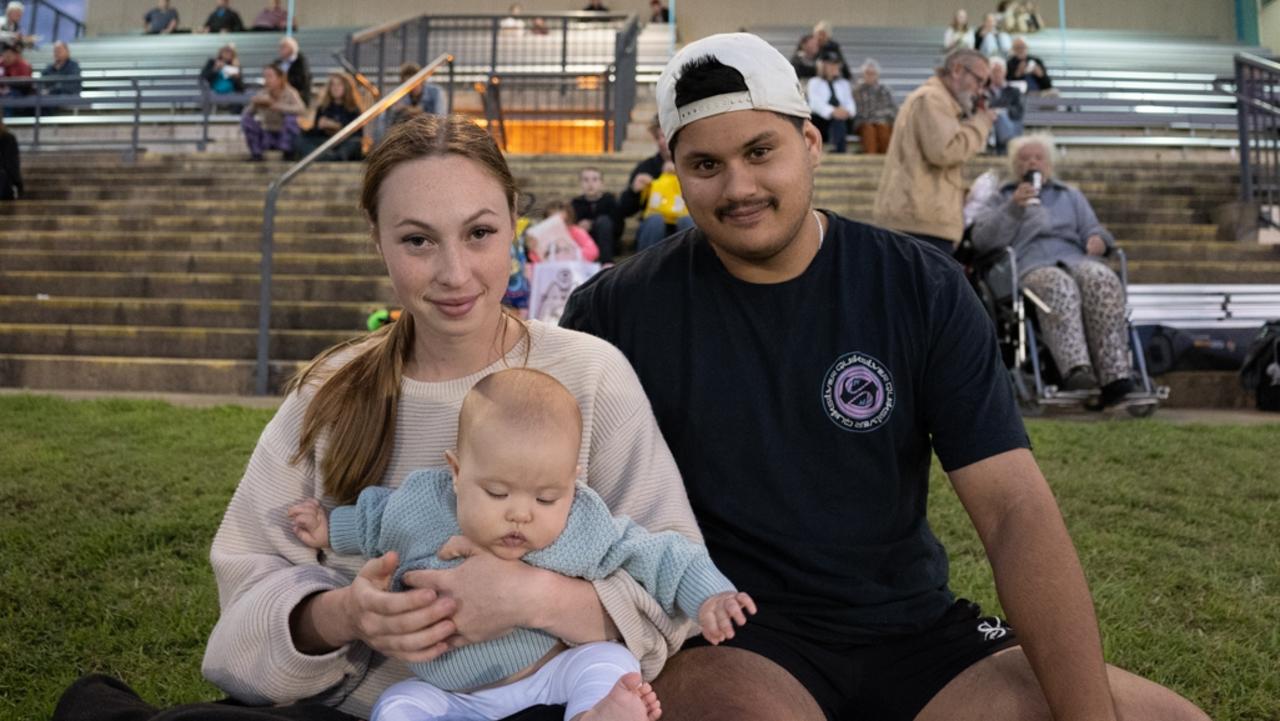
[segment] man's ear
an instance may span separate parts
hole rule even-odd
[[[803,124],[802,133],[810,159],[811,168],[816,168],[820,165],[823,145],[823,138],[821,133],[813,123],[809,120],[805,119]]]

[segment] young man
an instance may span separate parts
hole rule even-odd
[[[625,352],[639,375],[679,466],[712,557],[731,580],[756,600],[760,612],[724,647],[690,647],[673,657],[655,684],[667,719],[876,719],[880,721],[996,719],[1206,719],[1194,706],[1164,688],[1104,664],[1096,621],[1084,576],[1051,492],[1035,463],[999,358],[991,325],[955,263],[924,243],[811,207],[822,142],[788,61],[756,36],[731,33],[691,43],[671,60],[657,85],[660,116],[696,228],[595,277],[572,297],[563,324],[607,338]],[[926,505],[931,451],[936,451],[985,546],[1011,627],[951,594],[945,551],[928,527]]]
[[[612,193],[605,191],[602,175],[598,168],[590,166],[583,168],[580,172],[581,195],[572,199],[571,206],[578,225],[589,233],[599,249],[599,262],[608,263],[613,261],[615,244],[620,226],[618,219],[619,210],[616,198]]]

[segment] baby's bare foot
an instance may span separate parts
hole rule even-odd
[[[639,673],[628,673],[622,677],[606,696],[591,709],[576,717],[573,721],[656,721],[661,714],[660,703],[650,684],[644,682]]]

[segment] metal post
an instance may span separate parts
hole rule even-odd
[[[1235,61],[1235,73],[1237,100],[1237,112],[1238,140],[1241,168],[1241,201],[1248,203],[1252,198],[1253,192],[1249,154],[1250,155],[1248,127],[1248,117],[1251,107],[1244,99],[1250,96],[1247,87],[1246,68],[1241,58],[1237,57]]]
[[[1060,60],[1060,64],[1064,70],[1068,67],[1067,55],[1067,49],[1066,26],[1067,28],[1066,15],[1065,0],[1059,0],[1060,51],[1061,56]]]
[[[27,35],[34,35],[35,33],[37,15],[40,8],[40,3],[37,2],[32,3],[31,12],[29,16],[28,31]]]
[[[561,47],[561,73],[567,73],[568,40],[569,18],[562,18]]]
[[[41,94],[38,88],[35,94],[36,102],[35,116],[33,124],[33,151],[38,151],[39,147],[40,131],[41,120],[40,103]]]
[[[490,19],[490,40],[491,44],[490,61],[490,76],[496,75],[497,71],[498,42],[499,30],[499,19],[495,17]]]
[[[270,319],[272,301],[272,278],[273,232],[277,201],[281,188],[280,180],[276,179],[269,187],[264,207],[260,269],[259,317],[255,374],[255,395],[266,395],[268,391],[269,369]]]
[[[602,80],[603,100],[602,116],[603,126],[602,152],[608,153],[616,148],[611,148],[612,130],[612,91],[611,74],[616,66],[611,66],[604,71]]]
[[[419,21],[418,64],[420,67],[426,65],[428,56],[429,28],[429,16],[423,16]]]
[[[59,31],[62,15],[59,11],[59,13],[55,13],[55,17],[52,31],[52,35],[53,41],[57,42],[59,35]]]
[[[379,35],[378,44],[378,61],[377,86],[380,94],[385,92],[385,66],[386,34]]]
[[[454,60],[450,59],[448,62],[448,87],[446,92],[447,102],[447,108],[449,113],[453,113],[454,103],[455,73]]]
[[[285,31],[285,37],[292,37],[295,20],[295,0],[288,0],[287,11],[287,19]]]
[[[201,76],[200,81],[202,100],[202,126],[201,139],[197,146],[199,152],[206,152],[209,140],[209,120],[212,109],[212,103],[209,83]]]
[[[139,142],[141,107],[141,93],[139,83],[136,77],[130,80],[135,94],[134,115],[132,130],[132,135],[130,153],[130,162],[136,162],[139,148]]]

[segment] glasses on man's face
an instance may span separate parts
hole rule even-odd
[[[972,77],[977,83],[979,87],[985,86],[988,81],[987,77],[979,74],[968,66],[963,65],[961,66],[966,73]]]

